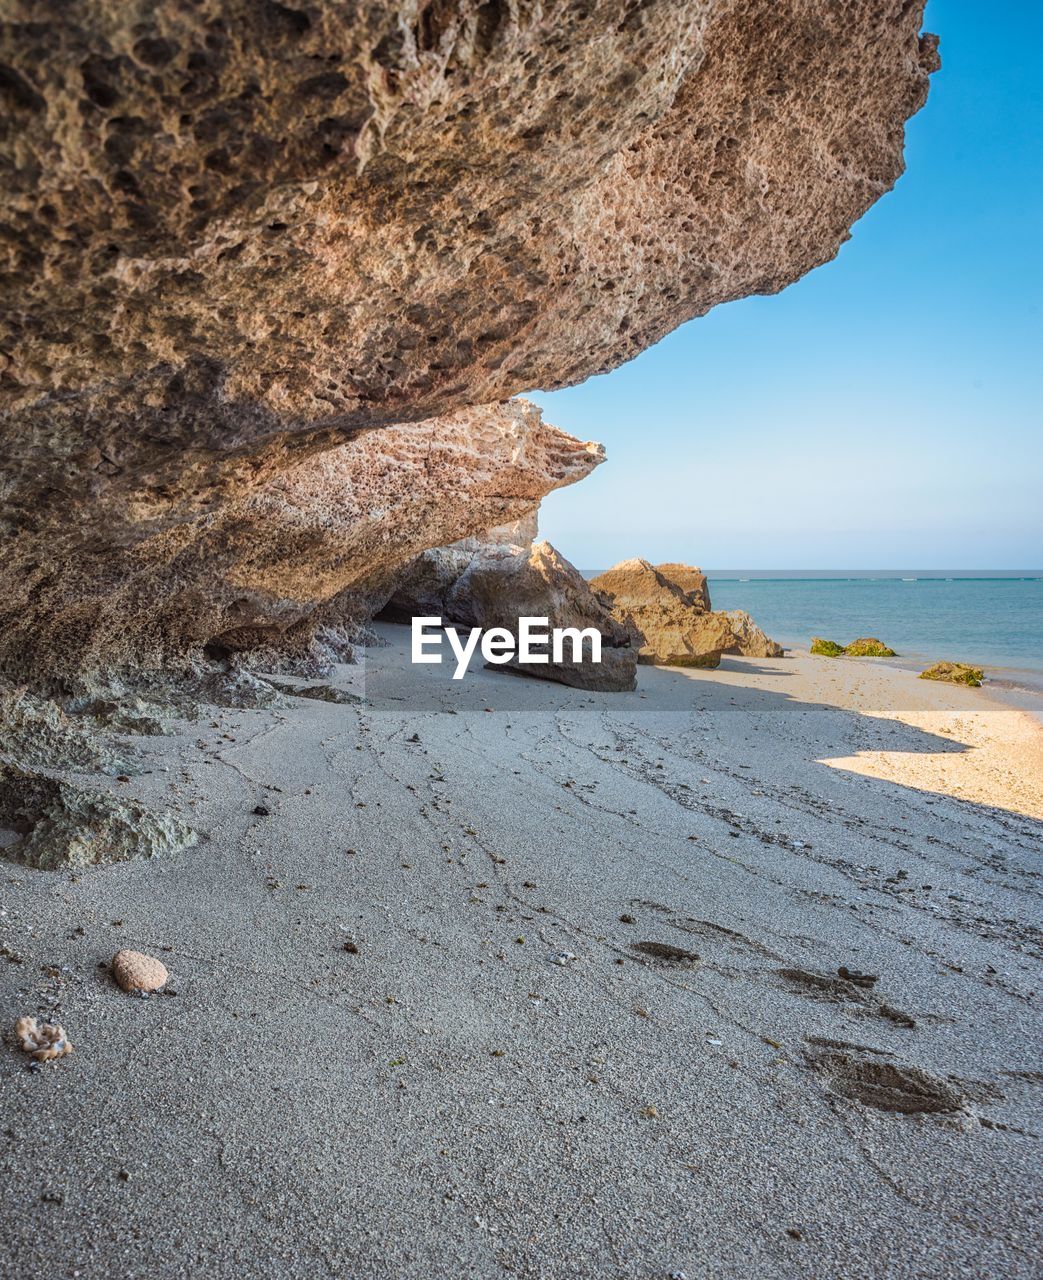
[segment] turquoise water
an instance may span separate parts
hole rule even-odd
[[[926,571],[777,571],[707,570],[714,609],[746,609],[769,635],[786,646],[806,649],[815,635],[845,643],[862,636],[876,636],[898,652],[897,665],[919,668],[940,659],[984,666],[990,679],[1043,691],[1043,571],[1006,572]]]
[[[746,609],[771,637],[784,644],[806,648],[815,635],[846,643],[860,636],[877,636],[909,661],[962,661],[997,669],[990,673],[999,678],[1031,672],[1033,687],[1043,681],[1043,574],[966,575],[907,571],[884,575],[829,573],[767,573],[724,571],[707,573],[714,609]]]

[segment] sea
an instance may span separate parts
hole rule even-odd
[[[798,571],[707,570],[712,605],[717,610],[745,609],[770,636],[785,646],[806,649],[815,635],[845,644],[864,635],[880,638],[899,655],[891,664],[918,669],[940,660],[957,661],[984,667],[989,684],[1043,692],[1043,571],[962,571],[958,570]]]

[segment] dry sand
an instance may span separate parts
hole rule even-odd
[[[0,1017],[53,1013],[67,1029],[76,1053],[38,1071],[11,1045],[0,1051],[4,1274],[97,1277],[628,1277],[1028,1277],[1039,1273],[1043,1070],[1039,1012],[1043,818],[1040,724],[982,691],[931,685],[881,665],[808,658],[726,662],[717,673],[641,669],[637,695],[592,695],[480,669],[455,685],[442,669],[407,666],[404,630],[385,628],[392,647],[370,652],[363,707],[296,699],[278,711],[215,711],[166,739],[138,739],[147,772],[106,786],[178,809],[208,838],[178,857],[69,875],[1,865]],[[122,946],[154,953],[171,969],[171,993],[140,1000],[119,991],[101,966]],[[837,977],[839,967],[878,978],[870,985]]]

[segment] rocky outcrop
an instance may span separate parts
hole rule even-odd
[[[678,666],[716,667],[727,647],[735,642],[733,632],[723,615],[709,613],[691,601],[688,592],[647,561],[636,558],[621,563],[591,580],[591,588],[600,596],[617,620],[630,631],[641,662]]]
[[[844,647],[832,640],[820,637],[813,637],[810,646],[810,653],[817,656],[838,657],[844,655]]]
[[[844,647],[832,640],[816,637],[812,637],[810,651],[812,655],[832,657],[846,656],[857,657],[892,657],[897,656],[896,652],[877,638],[871,637],[859,638]]]
[[[637,654],[628,629],[617,622],[580,573],[546,541],[528,545],[498,540],[506,536],[525,536],[518,527],[490,532],[488,540],[439,549],[422,555],[398,585],[385,615],[405,622],[415,616],[440,616],[448,623],[480,628],[502,627],[517,635],[519,617],[547,617],[549,628],[596,628],[602,635],[601,663],[589,661],[589,654],[581,660],[522,665],[514,661],[496,669],[591,690],[617,692],[635,689]]]
[[[754,657],[779,657],[785,650],[768,638],[745,611],[713,612],[705,575],[695,567],[679,564],[651,565],[648,561],[636,558],[622,562],[592,580],[590,584],[619,622],[630,631],[641,661],[674,666],[717,667],[725,653]]]
[[[730,610],[722,614],[732,632],[732,641],[722,652],[741,656],[766,658],[784,656],[784,648],[768,637],[747,612],[740,610]],[[712,613],[712,605],[706,576],[699,568],[679,563],[666,563],[655,566],[656,573],[682,592],[688,603],[696,613]]]
[[[785,648],[773,640],[756,624],[749,613],[739,610],[730,610],[723,613],[734,636],[734,644],[725,649],[725,653],[733,653],[744,657],[765,658],[775,658],[784,656]]]
[[[19,837],[1,851],[5,858],[39,869],[80,868],[173,854],[195,844],[199,836],[174,813],[156,814],[133,800],[122,800],[113,795],[86,789],[34,770],[25,770],[0,759],[0,826]]]
[[[229,651],[260,642],[301,646],[323,611],[361,607],[369,580],[417,554],[522,514],[547,488],[577,476],[581,447],[543,432],[544,457],[533,465],[506,398],[526,388],[563,386],[619,364],[691,317],[732,298],[776,291],[835,254],[852,224],[902,172],[903,123],[924,102],[936,41],[918,34],[922,4],[852,5],[843,0],[594,0],[592,4],[385,0],[366,5],[235,0],[180,5],[98,0],[49,7],[9,0],[0,29],[0,246],[0,459],[0,669],[59,675],[103,664],[164,664],[207,643]]]
[[[282,441],[240,463],[238,484],[217,506],[202,479],[200,496],[174,504],[156,499],[151,512],[112,500],[106,518],[89,539],[74,520],[45,536],[61,562],[44,556],[40,532],[23,528],[6,543],[2,569],[11,579],[0,601],[0,670],[30,673],[42,663],[52,679],[74,679],[101,666],[136,662],[158,667],[205,648],[218,657],[272,646],[307,653],[316,627],[355,624],[372,613],[371,584],[427,548],[531,512],[547,491],[579,480],[604,458],[600,446],[582,443],[542,422],[539,409],[522,400],[456,412],[435,421],[361,433],[325,451],[296,450]]]
[[[667,563],[656,566],[656,572],[680,590],[691,607],[699,612],[710,612],[712,608],[706,576],[699,568],[679,563]]]
[[[846,646],[844,652],[847,656],[862,657],[896,657],[896,652],[876,637],[864,637],[855,640]]]
[[[924,679],[952,683],[959,683],[972,687],[980,687],[984,679],[984,673],[983,669],[960,663],[939,662],[920,673],[919,678]]]
[[[471,602],[465,590],[457,590],[458,584],[472,566],[480,565],[491,571],[502,565],[509,570],[515,563],[527,560],[538,534],[538,515],[534,512],[524,519],[491,529],[477,536],[461,539],[447,546],[430,549],[419,556],[394,577],[392,591],[379,615],[386,620],[408,623],[414,616],[440,616],[449,621],[470,626],[480,625],[480,602]]]

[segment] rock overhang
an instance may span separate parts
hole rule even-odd
[[[243,629],[301,623],[372,568],[359,544],[383,546],[384,565],[524,513],[519,497],[474,508],[474,475],[503,476],[502,400],[528,387],[561,387],[622,363],[683,321],[731,298],[779,289],[833,255],[858,217],[901,173],[904,122],[923,102],[937,56],[917,4],[744,0],[599,0],[591,4],[456,0],[286,4],[215,0],[193,7],[83,0],[41,20],[30,0],[11,0],[0,35],[0,164],[4,165],[0,439],[5,460],[0,524],[8,551],[4,665],[53,662],[55,633],[96,661],[136,649],[136,637],[167,629],[167,642],[143,647],[157,659],[215,627],[228,631],[229,584],[246,584]],[[370,433],[365,449],[392,460],[410,432],[428,432],[435,453],[448,416],[462,412],[472,436],[439,475],[445,510],[439,516],[427,451],[414,451],[393,495],[379,485],[380,467],[337,466]],[[344,493],[322,555],[314,555],[333,483]],[[419,487],[435,517],[422,519],[409,495]]]

